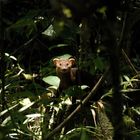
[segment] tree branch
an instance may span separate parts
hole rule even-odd
[[[76,113],[77,112],[81,109],[81,105],[82,107],[86,102],[87,104],[87,102],[91,97],[95,95],[96,92],[100,86],[103,82],[105,78],[109,71],[109,68],[107,68],[103,75],[102,75],[96,84],[86,97],[85,97],[80,105],[78,105],[76,109],[59,125],[51,132],[47,135],[45,139],[48,140],[50,138],[64,126]]]
[[[133,71],[137,74],[138,74],[138,72],[135,68],[131,61],[123,49],[122,48],[122,53],[127,62],[130,66]]]

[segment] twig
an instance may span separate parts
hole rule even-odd
[[[39,31],[31,38],[20,46],[19,45],[18,49],[17,49],[11,54],[14,54],[20,50],[22,48],[23,48],[28,45],[36,39],[37,39],[37,37],[41,34],[42,34],[43,31],[47,29],[48,29],[49,25],[50,26],[54,19],[53,18],[44,30],[44,28]]]
[[[81,104],[77,106],[77,107],[65,120],[61,123],[51,132],[47,135],[45,139],[48,140],[50,138],[58,131],[73,117],[76,113],[77,112],[81,109],[81,105],[82,106],[94,95],[95,95],[96,92],[104,80],[106,76],[109,71],[109,68],[107,68],[103,75],[102,75],[96,84],[86,97],[84,98]]]
[[[127,12],[126,11],[124,18],[122,30],[120,38],[118,45],[120,47],[123,40],[125,28],[127,16]],[[138,72],[135,68],[131,61],[125,52],[123,48],[122,51],[122,53],[128,63],[132,69],[132,71],[133,69],[135,73],[138,74]]]
[[[138,73],[138,72],[135,68],[131,61],[123,49],[122,48],[122,53],[128,63],[132,69],[137,75]]]

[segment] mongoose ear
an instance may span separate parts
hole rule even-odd
[[[56,65],[59,60],[59,58],[54,58],[53,61],[54,65]]]
[[[71,62],[72,66],[75,65],[76,62],[74,58],[70,58],[69,61]]]

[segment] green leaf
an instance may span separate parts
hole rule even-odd
[[[19,28],[27,26],[30,26],[35,24],[33,20],[32,19],[24,18],[19,20],[9,28]]]
[[[19,108],[19,112],[21,112],[27,109],[33,105],[34,105],[35,102],[31,102],[29,98],[25,98],[27,99],[23,99],[23,100],[19,102],[24,106],[20,109]]]
[[[89,88],[89,86],[85,85],[81,85],[81,89],[84,90]]]
[[[102,14],[106,14],[105,13],[107,9],[107,7],[105,6],[102,7],[97,9],[97,13],[98,12]]]
[[[72,17],[72,13],[70,9],[65,7],[64,6],[63,11],[64,14],[67,18],[71,18]]]
[[[55,48],[59,48],[68,46],[68,44],[56,44],[58,45],[54,45],[50,47],[49,48],[50,51]]]
[[[94,59],[94,62],[97,70],[98,68],[101,72],[102,70],[103,72],[104,66],[102,59],[99,57],[98,57]]]
[[[68,59],[73,56],[69,54],[65,54],[58,57],[61,59]]]
[[[54,22],[54,26],[53,26],[55,31],[57,35],[61,35],[59,34],[64,30],[64,26],[65,24],[63,20],[59,20],[61,21],[56,21]]]
[[[26,115],[27,119],[22,123],[25,124],[31,122],[37,118],[43,117],[42,116],[42,114],[38,113],[34,113],[36,114],[28,114]]]
[[[56,76],[46,76],[48,77],[45,77],[44,76],[43,81],[50,85],[52,85],[58,87],[59,87],[60,81],[60,79]]]
[[[20,104],[16,104],[7,109],[1,112],[0,113],[0,117],[9,111],[13,109],[19,105]]]
[[[33,92],[27,90],[27,91],[20,92],[16,92],[14,95],[15,98],[20,98],[33,97],[35,96]]]
[[[126,79],[125,80],[129,82],[130,80],[130,78],[126,75],[122,76]]]
[[[89,138],[85,130],[83,129],[82,128],[82,132],[80,140],[89,140]]]
[[[11,117],[9,116],[5,119],[4,120],[1,125],[3,126],[7,126],[6,125],[10,120],[11,122]]]
[[[51,25],[43,32],[41,33],[47,36],[52,37],[56,35],[54,34],[56,34],[54,30],[53,25]]]

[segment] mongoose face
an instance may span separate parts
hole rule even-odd
[[[55,63],[56,68],[56,72],[59,73],[69,73],[70,72],[72,67],[75,63],[75,59],[74,58],[66,59],[62,59],[56,58],[54,59],[53,60],[54,65]]]
[[[75,79],[73,72],[72,66],[73,67],[75,63],[75,59],[74,58],[64,59],[60,58],[56,58],[52,60],[54,61],[53,62],[56,67],[56,71],[57,75],[60,79],[59,91],[60,91],[64,90],[68,88],[72,85],[73,85],[73,82]]]

